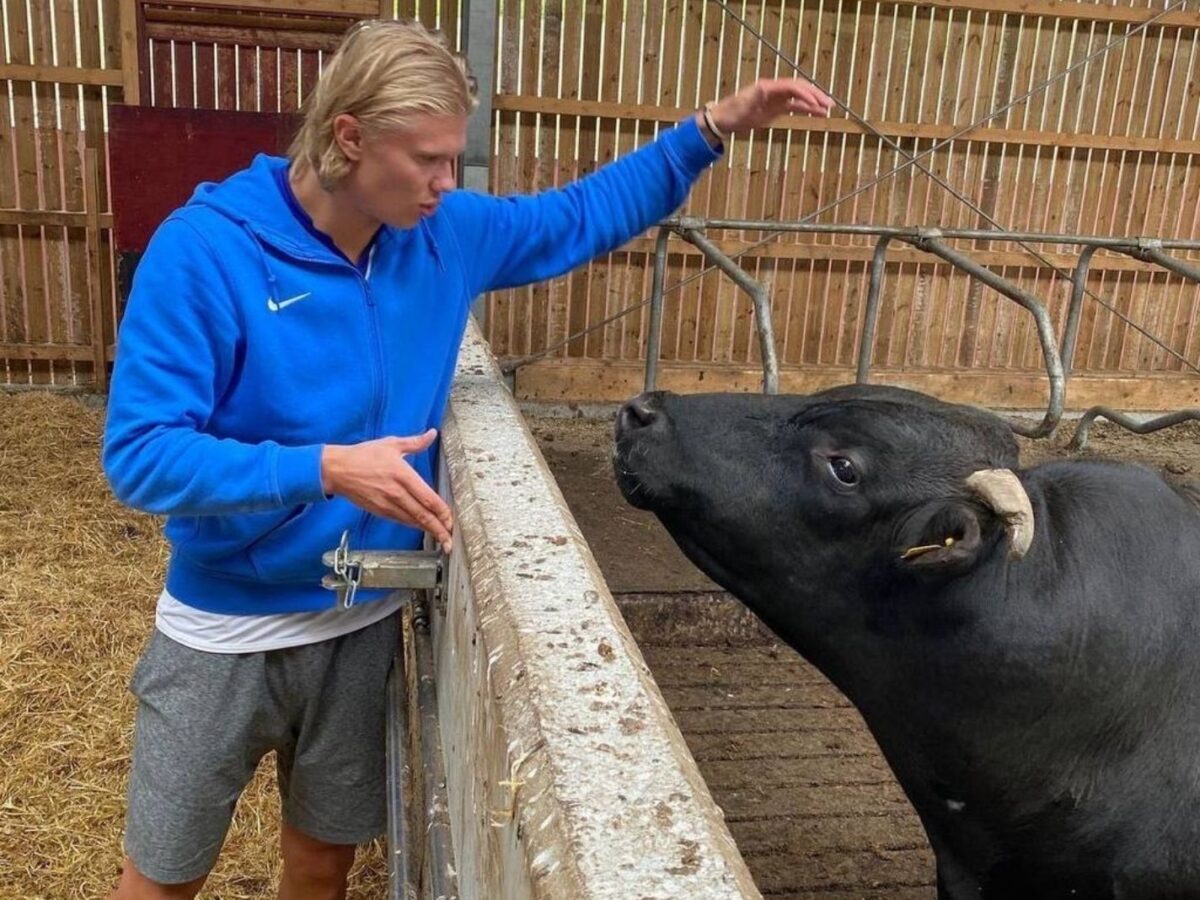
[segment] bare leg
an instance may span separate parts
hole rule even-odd
[[[180,884],[161,884],[150,879],[137,870],[132,860],[125,857],[121,878],[115,891],[109,895],[109,900],[191,900],[198,894],[208,875]]]
[[[281,844],[283,859],[283,869],[278,896],[280,900],[345,900],[347,877],[355,858],[356,847],[352,845],[326,843],[313,838],[283,822],[281,833]]]

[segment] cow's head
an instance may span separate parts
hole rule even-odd
[[[1028,548],[1033,525],[1028,499],[1012,471],[1019,453],[1010,429],[1000,418],[972,408],[947,404],[911,391],[875,386],[847,386],[808,396],[642,394],[625,404],[617,414],[614,465],[621,491],[631,504],[655,512],[687,555],[708,574],[772,619],[770,607],[802,597],[820,603],[824,595],[844,610],[847,589],[860,596],[875,584],[924,583],[957,577],[989,560],[1022,555]],[[764,591],[783,592],[788,597],[764,598]]]

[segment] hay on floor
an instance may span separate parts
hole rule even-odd
[[[105,896],[116,884],[122,860],[121,840],[134,708],[127,686],[134,663],[153,626],[154,606],[162,581],[167,554],[158,519],[123,508],[110,494],[98,463],[103,411],[76,398],[40,393],[0,394],[0,761],[0,898],[95,898]],[[274,897],[278,868],[278,803],[272,759],[267,758],[242,799],[222,856],[202,896],[225,899]],[[349,896],[360,899],[383,896],[387,880],[379,845],[360,853]]]

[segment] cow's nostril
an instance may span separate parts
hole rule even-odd
[[[639,395],[623,405],[619,413],[619,427],[624,431],[628,431],[646,427],[652,424],[660,412],[647,395]]]

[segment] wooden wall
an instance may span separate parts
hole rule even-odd
[[[38,383],[73,384],[92,379],[96,359],[102,359],[112,334],[113,299],[110,239],[111,217],[107,200],[104,119],[105,103],[121,96],[119,5],[114,1],[82,3],[37,1],[0,3],[4,17],[0,102],[0,383]]]
[[[926,159],[925,163],[1007,229],[1109,235],[1148,235],[1200,239],[1200,80],[1197,67],[1199,14],[1173,11],[1156,24]],[[636,146],[705,102],[760,77],[790,74],[792,67],[715,3],[702,0],[629,0],[624,4],[545,2],[502,5],[497,123],[496,189],[529,190],[565,182]],[[1160,0],[1116,4],[973,0],[740,0],[727,5],[787,56],[909,153],[921,152],[1037,85],[1168,6]],[[1045,396],[1037,339],[1029,314],[931,257],[897,244],[890,255],[874,359],[885,377],[991,404],[1035,405]],[[616,399],[639,386],[646,340],[652,240],[648,237],[565,278],[490,299],[488,335],[501,355],[537,354],[629,307],[640,307],[517,372],[517,390],[530,397]],[[825,120],[802,119],[731,142],[724,159],[695,188],[684,212],[711,217],[799,220],[902,162],[902,157],[840,112]],[[746,253],[741,262],[752,275],[770,285],[784,388],[805,389],[852,378],[872,244],[865,238],[789,235]],[[674,240],[667,282],[684,286],[668,294],[662,355],[668,382],[682,389],[755,388],[760,364],[751,304],[725,276],[700,273],[702,258],[689,245]],[[1094,301],[1087,301],[1074,366],[1090,396],[1153,405],[1197,403],[1195,372]],[[1103,253],[1095,257],[1088,288],[1194,363],[1199,360],[1196,308],[1200,287],[1124,257]],[[985,220],[912,167],[817,217],[817,222],[989,228]],[[1061,325],[1070,286],[1017,245],[963,246],[1004,276],[1043,298]],[[728,253],[744,252],[762,233],[712,232]],[[1073,267],[1076,247],[1038,247],[1059,266]],[[1129,379],[1146,379],[1153,388],[1133,391]]]
[[[106,103],[134,101],[163,106],[284,111],[295,110],[347,23],[369,15],[419,16],[459,40],[461,0],[259,0],[253,12],[233,0],[208,0],[185,7],[144,0],[41,0],[7,4],[0,118],[0,383],[96,386],[96,359],[111,357],[115,304],[105,152]],[[1184,7],[932,155],[925,162],[1006,228],[1200,239],[1200,14]],[[535,190],[565,183],[644,143],[703,103],[763,75],[788,75],[791,66],[711,0],[499,0],[492,187],[498,192]],[[726,0],[729,8],[909,153],[926,150],[1168,7],[1167,0],[1116,3],[1051,0]],[[1030,405],[1041,401],[1040,358],[1029,315],[943,264],[901,245],[890,251],[875,359],[882,377],[932,387],[987,404]],[[518,391],[529,397],[612,400],[640,384],[646,340],[652,234],[562,279],[489,297],[485,331],[500,356],[548,355],[518,372]],[[901,157],[839,111],[827,119],[799,118],[730,143],[725,157],[695,188],[684,211],[700,215],[798,220],[899,164]],[[801,388],[852,377],[872,246],[865,238],[784,235],[741,257],[750,274],[770,284],[784,387]],[[751,305],[728,280],[714,272],[667,293],[663,374],[684,390],[711,385],[753,388],[759,363]],[[1153,407],[1200,402],[1194,371],[1095,301],[1087,301],[1074,368],[1079,378],[1068,403],[1088,397]],[[1124,257],[1103,253],[1096,256],[1088,288],[1194,364],[1200,360],[1197,286]],[[820,215],[817,221],[977,228],[987,222],[911,167]],[[1061,325],[1069,286],[1018,245],[960,246],[1043,299]],[[702,258],[689,246],[673,240],[667,287],[698,275]],[[745,252],[761,233],[712,232],[726,252]],[[1073,247],[1038,247],[1060,267],[1074,265]],[[639,308],[562,346],[569,337],[631,307]],[[88,179],[87,150],[96,151],[96,178]]]
[[[331,52],[347,25],[363,17],[420,15],[429,25],[445,24],[457,42],[459,0],[266,0],[253,4],[222,0],[203,0],[184,6],[138,0],[18,0],[0,3],[4,55],[0,61],[0,315],[0,384],[104,389],[103,364],[112,359],[118,303],[112,243],[112,212],[108,197],[107,108],[110,102],[193,108],[294,111],[319,74],[323,54]],[[89,179],[88,151],[95,151],[95,176]]]

